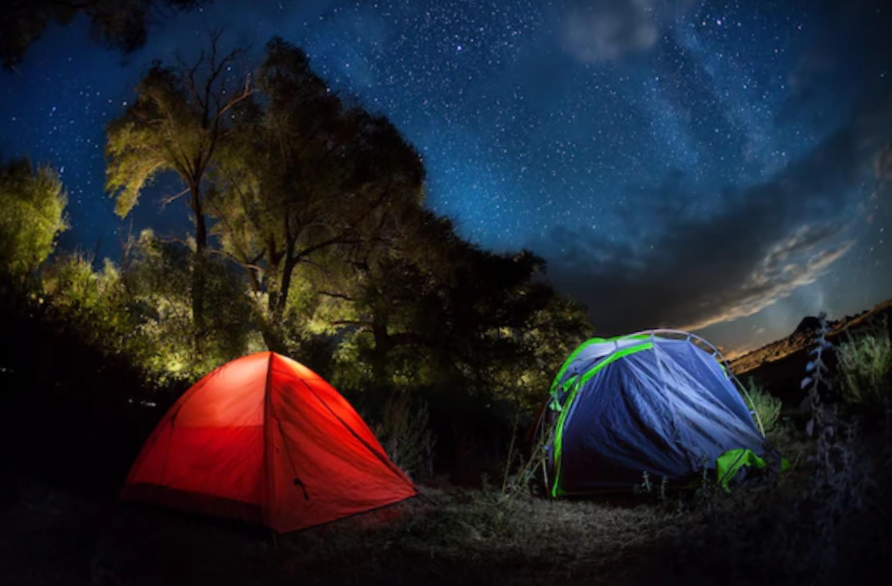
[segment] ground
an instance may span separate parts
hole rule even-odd
[[[16,497],[6,501],[0,537],[0,585],[117,585],[138,586],[204,584],[257,586],[322,584],[591,584],[609,580],[610,584],[713,584],[800,583],[795,575],[772,574],[760,565],[763,555],[752,532],[765,518],[752,514],[763,498],[803,487],[808,475],[802,472],[779,489],[757,488],[739,496],[668,495],[664,500],[654,493],[610,501],[554,501],[530,497],[503,498],[494,490],[422,487],[423,496],[364,515],[273,539],[265,530],[152,507],[122,503],[108,497],[89,497],[20,480]],[[723,534],[730,531],[739,535],[736,539]]]

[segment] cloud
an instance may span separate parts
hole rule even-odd
[[[620,333],[654,327],[672,327],[696,330],[754,315],[837,268],[862,238],[854,229],[855,222],[869,220],[870,206],[851,201],[855,194],[872,186],[892,165],[888,149],[892,138],[892,85],[885,60],[892,38],[879,23],[860,34],[871,42],[855,43],[857,18],[849,14],[830,34],[817,34],[813,41],[818,49],[808,49],[790,74],[790,93],[777,121],[781,124],[832,106],[839,112],[851,107],[851,114],[809,152],[760,185],[722,192],[718,212],[698,211],[687,178],[678,176],[659,187],[627,194],[628,206],[614,212],[624,214],[623,229],[612,235],[571,226],[558,227],[540,241],[530,243],[534,250],[550,251],[548,275],[557,288],[587,304],[593,324],[604,333]],[[651,29],[661,27],[665,17],[643,10],[657,2],[642,1],[613,4],[597,2],[571,4],[574,8],[590,6],[590,12],[576,24],[598,38],[573,46],[578,59],[590,61],[616,59],[632,51],[647,50]],[[617,21],[608,34],[593,25],[596,15],[609,13]],[[859,14],[880,0],[861,0]],[[628,232],[636,235],[635,240],[620,240]],[[827,43],[828,39],[846,39],[846,43]],[[860,50],[846,52],[842,47],[854,46]],[[849,213],[854,202],[860,213]],[[829,45],[833,51],[818,50]],[[839,98],[840,87],[847,91]]]
[[[846,240],[840,243],[832,243],[832,238],[838,234],[839,229],[828,225],[804,225],[790,236],[775,245],[759,263],[753,273],[737,288],[731,288],[701,303],[699,308],[703,310],[702,316],[676,327],[686,330],[698,330],[716,324],[735,320],[753,315],[788,296],[800,287],[813,283],[854,246],[854,240]],[[799,242],[799,233],[819,233],[823,238]]]
[[[534,244],[533,249],[563,251],[550,261],[548,273],[555,285],[587,305],[594,325],[606,333],[619,333],[655,327],[671,327],[692,330],[753,315],[821,277],[854,247],[850,224],[839,221],[858,177],[871,168],[864,163],[873,159],[859,149],[865,140],[851,127],[831,136],[800,161],[792,164],[766,183],[724,195],[726,200],[718,213],[695,215],[688,208],[684,181],[674,181],[632,202],[634,210],[647,210],[661,202],[658,217],[649,220],[658,230],[638,230],[640,242],[612,243],[608,235],[569,227],[555,229],[544,241]],[[665,205],[666,201],[682,202],[676,205]]]
[[[659,39],[662,28],[673,19],[689,12],[698,2],[691,0],[570,0],[561,18],[561,41],[565,50],[580,62],[588,64],[612,61],[633,53],[644,51],[654,46]]]

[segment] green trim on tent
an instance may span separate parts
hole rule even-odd
[[[608,339],[602,338],[592,338],[585,341],[576,348],[565,361],[562,365],[553,381],[548,394],[553,394],[559,382],[565,373],[567,368],[584,349],[592,345],[608,343],[626,339],[633,340],[646,340],[651,339],[651,335],[647,334],[641,334],[632,336],[624,335]]]
[[[735,477],[738,471],[744,466],[755,466],[756,469],[760,469],[766,466],[765,460],[755,454],[752,450],[745,448],[739,448],[730,450],[721,455],[716,461],[716,468],[717,480],[722,487],[726,492],[730,492],[728,485],[731,479]]]
[[[549,390],[549,394],[553,395],[556,388],[559,382],[572,362],[583,350],[589,346],[600,343],[604,341],[598,338],[594,338],[588,340],[577,347],[564,362],[558,372]]]
[[[562,444],[563,429],[571,406],[581,386],[609,364],[623,357],[645,350],[653,349],[654,343],[649,341],[619,349],[606,357],[594,366],[581,377],[573,380],[578,380],[574,386],[569,397],[563,406],[556,426],[554,444],[555,456],[555,480],[551,491],[552,497],[562,496],[563,492],[560,488]],[[588,345],[588,342],[582,346],[568,359],[567,363],[578,354],[579,350]],[[562,369],[553,385],[554,386],[566,370],[566,365]],[[651,336],[642,336],[641,339],[649,339]]]

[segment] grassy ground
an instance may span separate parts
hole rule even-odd
[[[788,552],[768,552],[779,529],[772,526],[772,508],[807,485],[808,473],[800,470],[787,478],[779,487],[740,491],[738,495],[657,499],[646,495],[622,502],[554,501],[531,498],[506,499],[482,490],[423,488],[428,499],[416,498],[397,505],[321,527],[280,537],[275,545],[265,531],[161,509],[88,498],[32,485],[24,487],[16,498],[7,500],[0,528],[0,585],[175,585],[198,584],[232,585],[339,584],[591,584],[609,580],[611,584],[716,584],[804,583],[802,574],[782,567]],[[858,531],[865,540],[871,537],[860,523]],[[846,559],[859,560],[858,552],[849,552]],[[858,562],[864,572],[873,571]]]
[[[678,514],[655,506],[624,507],[586,502],[554,502],[526,499],[499,502],[479,491],[424,490],[434,504],[420,498],[323,527],[279,537],[277,545],[262,531],[154,508],[87,501],[59,494],[51,501],[35,497],[27,504],[21,502],[6,512],[0,547],[0,562],[6,569],[0,576],[3,584],[242,584],[246,585],[301,584],[334,584],[589,583],[591,579],[608,575],[624,583],[640,583],[641,578],[659,579],[666,570],[651,554],[646,565],[628,562],[652,548],[663,534],[674,532]]]

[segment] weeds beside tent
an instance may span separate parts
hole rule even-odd
[[[719,459],[733,450],[754,454],[758,462],[765,454],[765,441],[717,350],[700,338],[688,333],[659,330],[611,339],[591,339],[571,353],[556,376],[536,428],[537,438],[545,445],[548,492],[553,496],[578,495],[617,490],[628,490],[641,483],[645,472],[656,485],[664,479],[674,485],[697,480],[704,468],[715,470]],[[725,457],[722,468],[730,469]]]
[[[122,499],[154,503],[194,512],[263,524],[281,533],[317,525],[400,501],[418,494],[415,485],[388,457],[367,425],[345,399],[315,372],[288,358],[268,351],[246,356],[221,366],[198,382],[171,407],[146,442],[127,479],[121,495]]]

